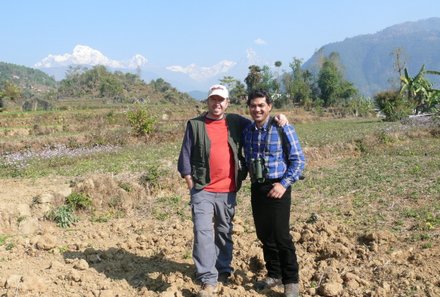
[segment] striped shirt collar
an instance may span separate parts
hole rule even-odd
[[[252,129],[256,131],[260,130],[263,131],[267,131],[269,128],[269,124],[273,123],[272,122],[272,117],[269,116],[266,121],[261,128],[257,127],[256,123],[254,121]]]

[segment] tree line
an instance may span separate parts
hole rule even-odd
[[[362,96],[354,85],[344,78],[342,65],[338,53],[333,52],[328,56],[321,57],[318,73],[313,73],[302,68],[303,60],[295,58],[289,65],[291,71],[279,73],[281,62],[277,61],[274,65],[276,70],[272,71],[269,66],[251,65],[243,83],[228,75],[219,81],[229,87],[232,102],[238,104],[245,102],[247,93],[256,88],[263,88],[269,91],[275,99],[275,107],[300,106],[306,109],[319,109],[323,108],[336,109],[345,114],[350,113],[357,116],[364,116],[378,110],[384,114],[386,120],[394,121],[411,114],[430,113],[438,113],[440,106],[440,91],[436,89],[426,75],[439,75],[440,71],[426,70],[424,65],[413,78],[408,74],[408,70],[402,63],[400,55],[396,54],[401,51],[397,50],[391,54],[396,55],[396,62],[399,66],[397,70],[400,77],[400,83],[398,88],[391,86],[389,90],[377,93],[373,98],[366,98]]]
[[[301,106],[307,109],[313,109],[332,108],[347,111],[357,115],[361,113],[366,116],[373,108],[371,100],[366,99],[359,95],[359,92],[352,83],[344,79],[343,70],[338,53],[332,53],[327,57],[322,57],[319,67],[320,71],[316,74],[302,68],[303,60],[295,58],[289,65],[290,71],[280,73],[281,61],[274,62],[275,69],[274,71],[267,65],[261,67],[257,65],[253,65],[249,66],[249,71],[243,83],[229,76],[222,78],[219,83],[225,84],[231,90],[230,95],[232,103],[240,104],[245,102],[247,93],[255,89],[262,88],[267,90],[273,95],[275,107]]]

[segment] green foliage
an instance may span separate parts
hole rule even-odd
[[[149,114],[146,106],[139,104],[135,104],[134,109],[130,110],[127,114],[127,118],[133,131],[136,136],[143,136],[148,135],[153,132],[155,125],[156,120],[151,116]]]
[[[152,80],[150,84],[146,84],[139,76],[131,73],[123,73],[119,71],[111,72],[107,70],[105,66],[99,65],[89,69],[79,66],[73,67],[71,65],[66,73],[66,78],[60,82],[57,95],[61,98],[105,98],[110,99],[114,102],[143,102],[147,101],[151,103],[152,99],[157,102],[171,102],[175,104],[181,104],[194,101],[188,94],[181,93],[167,82],[160,78],[156,80]]]
[[[110,77],[103,78],[100,84],[99,92],[99,96],[101,97],[114,98],[116,99],[123,96],[123,88],[122,83],[115,78],[116,77],[108,76]]]
[[[247,92],[249,93],[253,90],[259,88],[259,84],[261,83],[262,79],[262,70],[259,66],[255,65],[252,65],[248,67],[249,71],[248,75],[246,76],[245,81],[247,88]]]
[[[157,78],[159,79],[153,80],[150,83],[155,90],[159,92],[165,93],[167,91],[171,90],[172,88],[171,84],[170,84],[163,79],[161,78]]]
[[[317,83],[319,87],[321,95],[321,98],[324,102],[324,106],[329,107],[339,102],[337,101],[343,99],[347,100],[357,94],[357,91],[353,85],[353,84],[343,79],[342,71],[338,68],[339,62],[339,55],[336,53],[331,53],[329,57],[324,59],[324,61],[320,71],[319,71]]]
[[[66,78],[60,82],[59,92],[60,96],[79,97],[86,95],[100,97],[114,98],[115,97],[122,96],[123,92],[122,84],[126,78],[109,72],[103,65],[98,65],[89,70],[86,68],[79,66],[70,66],[66,74]]]
[[[0,234],[0,246],[4,245],[6,242],[6,238],[7,240],[8,236],[3,234]]]
[[[8,80],[6,81],[5,81],[3,85],[3,89],[0,93],[0,98],[11,99],[9,100],[16,101],[21,98],[21,94],[22,92],[20,88],[15,84]]]
[[[8,251],[12,250],[15,246],[16,245],[12,242],[10,242],[6,244],[5,249]]]
[[[256,89],[264,89],[268,91],[271,95],[279,94],[280,86],[277,79],[271,71],[268,65],[266,65],[261,68],[256,65],[250,65],[249,68],[249,72],[245,79],[245,82],[247,86],[247,91],[248,93]]]
[[[246,89],[245,85],[238,80],[234,79],[232,76],[225,76],[220,80],[220,84],[226,86],[229,91],[229,98],[231,103],[234,104],[240,104],[244,102],[246,102],[247,96]]]
[[[286,92],[291,101],[296,104],[305,105],[307,101],[312,100],[312,84],[313,86],[312,74],[308,71],[301,68],[302,63],[301,59],[294,58],[294,59],[289,65],[292,70],[292,73],[285,73],[282,78]]]
[[[0,246],[5,246],[5,250],[8,251],[12,250],[15,246],[15,243],[7,240],[11,237],[5,234],[0,234]],[[1,262],[1,258],[0,260]]]
[[[415,110],[417,114],[419,113],[436,111],[436,107],[440,102],[440,90],[437,90],[432,87],[432,83],[424,77],[427,73],[432,74],[439,75],[440,72],[436,71],[429,71],[425,70],[425,65],[422,66],[418,73],[413,77],[409,76],[407,68],[404,69],[404,75],[401,76],[401,85],[400,94],[405,94],[409,102],[412,102],[415,106]]]
[[[362,117],[366,117],[371,116],[374,112],[374,102],[371,100],[367,98],[361,97],[356,97],[348,101],[347,105],[353,115]]]
[[[161,197],[157,199],[153,208],[152,213],[155,218],[162,221],[169,219],[171,216],[176,215],[182,219],[191,219],[187,215],[185,211],[187,204],[182,198],[181,196],[175,195],[168,197]]]
[[[380,110],[385,116],[385,121],[396,121],[411,114],[414,107],[414,105],[405,98],[401,96],[398,91],[384,91],[386,92],[381,92],[375,95],[374,99],[377,106]]]
[[[141,184],[148,188],[155,188],[159,186],[160,184],[160,180],[159,180],[163,173],[160,169],[158,165],[152,165],[147,168],[147,169],[145,173],[141,176],[140,181]]]
[[[131,192],[133,189],[131,184],[126,182],[121,182],[117,185],[119,185],[119,187],[123,189],[127,192]]]
[[[68,205],[63,205],[55,209],[52,209],[46,216],[49,220],[54,221],[58,226],[62,228],[66,228],[70,226],[74,223],[78,221],[78,218],[74,215],[74,211],[72,207]]]
[[[21,90],[25,92],[29,92],[31,95],[37,89],[41,89],[54,90],[56,87],[56,80],[45,73],[43,71],[23,66],[13,64],[9,63],[0,62],[0,90],[4,88],[6,81],[14,85]],[[13,81],[10,81],[12,77]]]
[[[91,198],[86,195],[82,193],[78,193],[74,192],[72,193],[66,197],[66,205],[73,209],[73,210],[86,209],[90,208],[92,206],[92,202]]]
[[[275,95],[275,94],[279,94],[280,86],[275,76],[270,69],[269,66],[265,65],[262,69],[262,80],[258,85],[257,87],[260,88],[267,90],[272,94]]]

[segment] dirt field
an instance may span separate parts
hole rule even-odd
[[[0,247],[0,296],[45,296],[49,297],[68,296],[165,296],[194,296],[199,286],[194,281],[194,268],[191,257],[192,235],[192,225],[188,208],[184,208],[179,216],[171,216],[163,220],[152,219],[150,208],[154,201],[142,187],[127,176],[96,175],[72,183],[68,178],[45,178],[33,180],[13,179],[1,180],[0,195],[0,234],[4,236]],[[389,232],[379,230],[365,234],[340,224],[329,218],[311,214],[309,209],[292,209],[292,226],[291,233],[296,243],[301,269],[301,296],[440,296],[440,248],[438,244],[426,249],[416,245],[410,246]],[[249,216],[247,199],[242,198],[235,220],[235,247],[233,265],[235,269],[231,282],[220,286],[219,296],[281,296],[282,288],[257,292],[252,288],[255,281],[264,275],[261,249],[255,235],[252,222]],[[110,192],[119,191],[115,187],[124,177],[132,190],[125,194],[122,206],[126,214],[123,218],[113,218],[105,222],[92,221],[83,214],[78,222],[69,228],[63,229],[44,219],[44,212],[68,195],[72,190],[86,192],[94,197],[93,205],[106,205]],[[176,191],[185,197],[183,184],[179,184]]]

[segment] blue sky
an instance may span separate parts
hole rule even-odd
[[[326,44],[363,34],[372,34],[396,24],[440,16],[440,0],[401,1],[391,0],[354,1],[350,0],[331,1],[327,0],[289,1],[228,0],[218,1],[173,0],[115,1],[86,0],[64,1],[47,0],[31,1],[2,1],[0,23],[0,61],[39,68],[46,71],[52,68],[73,63],[84,64],[102,64],[118,68],[134,69],[139,66],[143,74],[155,73],[171,81],[184,91],[194,88],[204,89],[220,77],[231,75],[243,81],[250,64],[273,66],[274,61],[282,61],[282,69],[286,70],[293,58],[309,59],[317,49]]]

